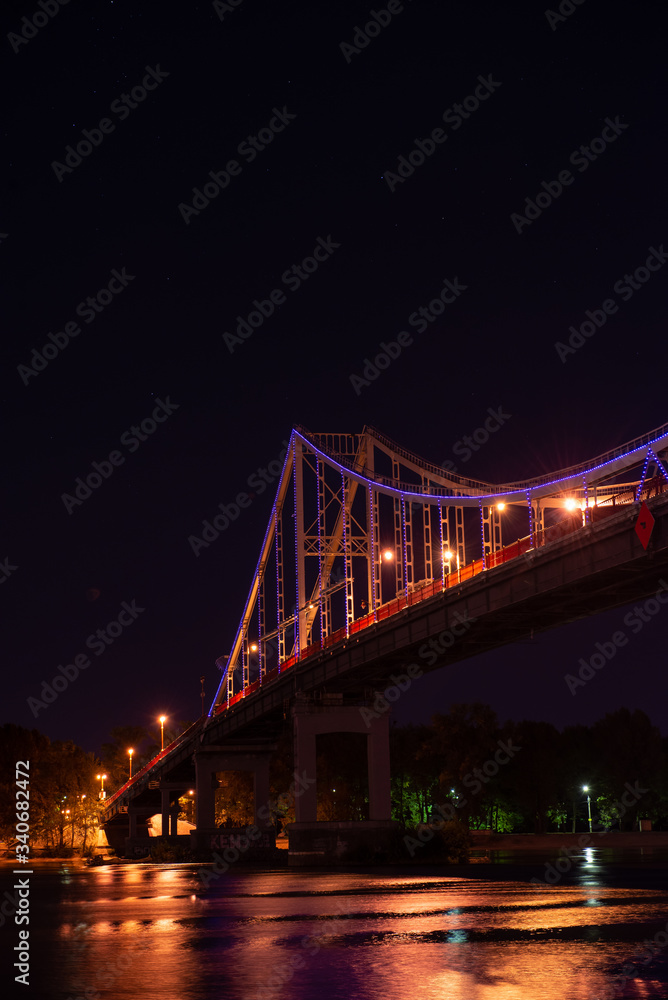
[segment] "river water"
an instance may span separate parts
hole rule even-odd
[[[304,871],[285,869],[261,872],[238,864],[212,880],[210,866],[131,863],[92,868],[66,862],[37,862],[30,877],[30,987],[14,985],[9,956],[19,936],[11,915],[0,928],[3,978],[0,994],[51,1000],[150,998],[176,1000],[389,1000],[567,1000],[630,997],[668,997],[668,870],[613,869],[591,850],[583,852],[567,876],[549,888],[532,885],[528,879],[539,871],[501,865]],[[10,865],[0,865],[0,895],[11,889],[14,877]],[[654,941],[652,956],[643,941]]]

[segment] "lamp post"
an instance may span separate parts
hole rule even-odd
[[[128,751],[130,762],[129,778],[131,779],[132,777],[132,761],[134,752],[134,748],[129,748]]]
[[[164,750],[164,723],[166,720],[166,716],[162,715],[158,718],[161,726],[161,751]]]
[[[99,799],[104,800],[106,796],[104,789],[104,781],[108,776],[105,774],[97,774],[97,780],[100,780],[101,784],[101,790],[100,788]]]
[[[592,833],[592,826],[591,803],[591,799],[589,793],[589,786],[584,784],[583,789],[587,794],[588,816],[589,832]]]

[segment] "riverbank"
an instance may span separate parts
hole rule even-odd
[[[536,851],[544,853],[554,851],[557,855],[562,847],[575,850],[589,848],[597,848],[624,851],[631,849],[665,850],[668,858],[668,831],[623,832],[607,830],[589,833],[507,834],[498,834],[485,831],[471,831],[472,846],[476,849],[486,849],[490,851],[513,851],[523,854],[529,854]]]

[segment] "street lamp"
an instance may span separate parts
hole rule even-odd
[[[383,552],[383,559],[386,561],[391,561],[394,557],[394,553],[389,549],[388,549]]]
[[[583,789],[587,794],[588,816],[589,832],[592,833],[592,826],[591,803],[591,799],[589,793],[589,786],[584,784]]]
[[[460,559],[458,554],[456,555],[448,549],[443,550],[443,557],[448,563],[448,573],[452,572],[451,571],[451,560],[454,558],[456,561],[456,567],[458,571],[460,567]]]
[[[129,777],[131,780],[132,776],[132,760],[134,752],[134,748],[129,748],[128,751],[129,756],[130,760],[130,768]]]
[[[108,776],[105,774],[98,774],[96,779],[101,781],[101,787],[99,795],[99,799],[105,799],[106,795],[104,791],[104,781]]]
[[[164,750],[164,723],[167,717],[163,715],[159,716],[159,720],[161,727],[161,751]]]

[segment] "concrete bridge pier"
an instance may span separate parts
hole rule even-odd
[[[180,810],[178,800],[187,790],[184,788],[182,783],[177,784],[163,781],[160,785],[161,797],[161,815],[162,819],[161,828],[161,836],[178,836],[178,815]]]
[[[150,851],[150,841],[148,825],[150,816],[156,811],[149,806],[130,803],[127,809],[127,815],[128,825],[126,829],[127,833],[123,836],[122,845],[117,836],[110,836],[107,827],[105,830],[109,844],[113,846],[119,856],[130,857],[146,857]]]
[[[308,703],[298,703],[293,709],[294,763],[297,773],[317,778],[316,739],[318,735],[328,733],[361,733],[367,736],[366,764],[368,773],[369,805],[369,819],[365,821],[325,822],[317,820],[317,780],[309,784],[295,800],[296,822],[288,827],[289,841],[289,864],[293,866],[334,864],[352,860],[388,856],[399,825],[391,819],[390,757],[389,750],[389,712],[373,718],[359,706],[330,705],[318,706]]]
[[[149,854],[152,843],[175,838],[178,834],[179,797],[186,793],[187,788],[183,781],[177,782],[162,780],[160,784],[160,807],[153,801],[149,803],[138,801],[132,802],[128,805],[127,814],[128,821],[127,834],[124,839],[123,852],[125,857],[143,857]],[[161,815],[161,833],[159,837],[149,837],[148,820],[159,811]]]
[[[275,848],[275,832],[270,813],[267,807],[270,800],[270,784],[269,769],[272,756],[276,749],[275,745],[262,744],[258,746],[202,746],[195,752],[196,786],[196,829],[190,832],[191,845],[200,855],[204,852],[211,854],[215,851],[233,851],[238,855],[235,859],[255,860]],[[254,829],[249,837],[246,832],[247,828],[230,829],[216,826],[215,817],[215,796],[218,785],[217,772],[230,770],[251,771],[254,779]]]

